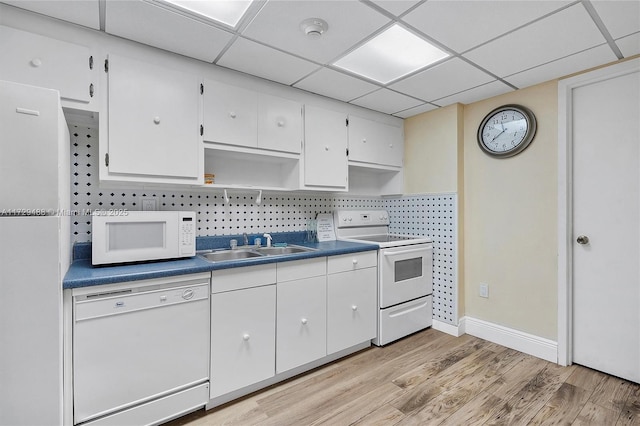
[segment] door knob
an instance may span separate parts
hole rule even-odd
[[[584,235],[579,235],[576,240],[578,244],[585,245],[589,243],[589,239],[588,237]]]

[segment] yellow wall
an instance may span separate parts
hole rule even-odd
[[[405,120],[405,193],[458,192],[459,232],[458,309],[459,317],[468,316],[550,339],[556,340],[557,330],[557,83],[553,81],[464,106],[458,104],[425,113]],[[512,158],[498,160],[488,157],[477,147],[476,132],[481,119],[495,107],[509,103],[521,104],[532,109],[537,118],[538,132],[532,144],[522,153]],[[489,284],[489,298],[480,298],[478,292],[480,283]]]
[[[442,108],[406,119],[404,125],[405,142],[404,165],[405,183],[404,190],[405,194],[444,192],[457,192],[459,180],[457,162],[458,156],[462,151],[461,143],[462,139],[462,107],[459,103]]]
[[[557,82],[553,81],[467,105],[464,109],[464,200],[465,204],[464,231],[465,315],[554,340],[557,334]],[[519,155],[505,159],[494,159],[483,153],[477,145],[477,129],[484,116],[495,107],[511,103],[521,104],[531,109],[537,117],[538,129],[535,138],[529,147]],[[489,284],[489,299],[478,296],[480,283]]]

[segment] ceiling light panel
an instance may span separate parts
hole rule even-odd
[[[400,26],[396,24],[337,61],[333,65],[383,84],[388,83],[449,56],[450,55]]]
[[[178,7],[184,9],[202,16],[222,23],[232,27],[235,27],[246,12],[253,0],[217,0],[213,1],[193,0],[164,0]]]

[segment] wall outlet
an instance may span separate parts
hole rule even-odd
[[[488,298],[489,297],[489,293],[488,284],[481,283],[479,289],[479,296],[484,298]]]
[[[158,208],[158,199],[154,197],[144,197],[146,198],[141,198],[141,201],[142,211],[156,211]]]

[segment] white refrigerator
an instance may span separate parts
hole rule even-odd
[[[58,91],[0,81],[0,425],[58,425],[63,423],[63,369],[62,280],[69,266],[71,252],[70,243],[70,153],[69,133],[61,107]]]

